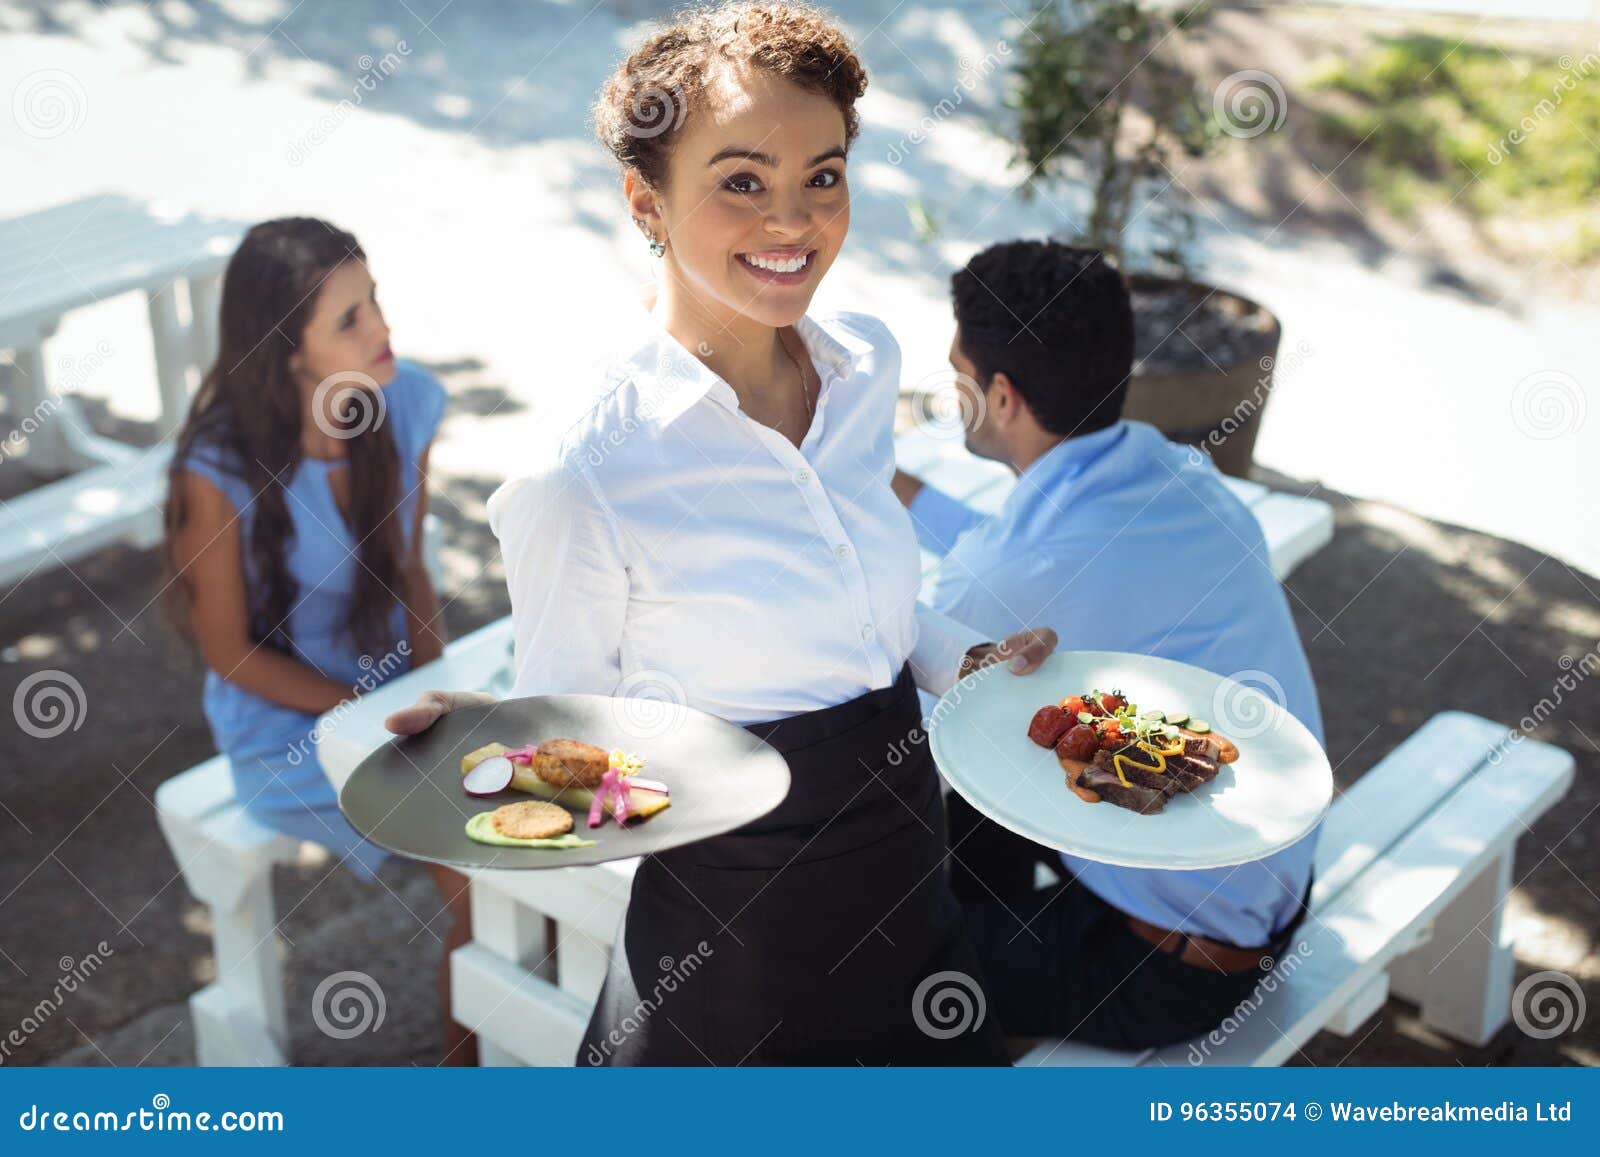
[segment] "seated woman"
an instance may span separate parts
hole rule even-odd
[[[361,878],[371,882],[389,854],[363,839],[345,820],[316,753],[317,716],[442,653],[438,603],[422,558],[428,450],[447,401],[443,387],[419,365],[395,360],[364,252],[352,235],[320,220],[293,217],[252,227],[227,266],[220,309],[220,350],[177,436],[166,512],[167,608],[182,634],[197,647],[207,666],[203,708],[217,747],[228,756],[238,801],[267,827],[330,848]],[[452,921],[439,976],[448,1063],[475,1064],[475,1041],[448,1016],[448,953],[469,936],[466,879],[448,868],[429,866]]]

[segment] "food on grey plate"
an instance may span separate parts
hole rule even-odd
[[[609,814],[621,824],[646,820],[670,806],[670,790],[666,784],[637,775],[644,765],[642,758],[619,749],[608,750],[579,740],[559,738],[513,748],[499,742],[489,743],[463,756],[461,763],[464,789],[470,794],[491,795],[503,790],[522,792],[568,809],[585,811],[588,828],[598,827]],[[509,776],[503,764],[510,765]]]

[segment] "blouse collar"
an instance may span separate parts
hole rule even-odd
[[[648,312],[645,329],[638,344],[619,368],[622,375],[633,380],[639,392],[641,417],[653,418],[663,426],[669,425],[701,399],[708,397],[732,411],[738,408],[738,398],[732,387],[668,332],[653,312]],[[819,320],[805,315],[794,326],[822,379],[819,400],[832,381],[848,379],[871,347],[830,318]]]

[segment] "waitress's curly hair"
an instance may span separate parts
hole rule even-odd
[[[664,190],[672,147],[688,118],[704,104],[709,87],[725,73],[745,67],[788,80],[802,89],[831,99],[845,118],[847,148],[859,133],[859,117],[853,106],[868,87],[865,70],[840,27],[823,11],[806,4],[726,2],[686,8],[675,13],[671,23],[650,36],[620,63],[604,86],[592,110],[597,134],[622,167],[635,169],[650,188]]]

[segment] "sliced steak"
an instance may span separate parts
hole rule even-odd
[[[1105,801],[1142,814],[1156,814],[1164,808],[1168,795],[1164,790],[1138,785],[1129,776],[1130,786],[1125,786],[1111,766],[1109,753],[1102,751],[1097,753],[1095,762],[1084,769],[1077,781],[1080,785],[1097,793]]]
[[[1181,788],[1176,779],[1165,771],[1158,769],[1155,758],[1132,743],[1114,752],[1097,753],[1106,757],[1104,766],[1115,775],[1117,770],[1116,756],[1121,755],[1125,757],[1121,767],[1123,777],[1133,784],[1160,791],[1169,796],[1176,793]]]
[[[1169,766],[1175,765],[1185,773],[1198,778],[1203,783],[1208,783],[1216,777],[1219,771],[1219,765],[1216,760],[1200,755],[1169,756]]]

